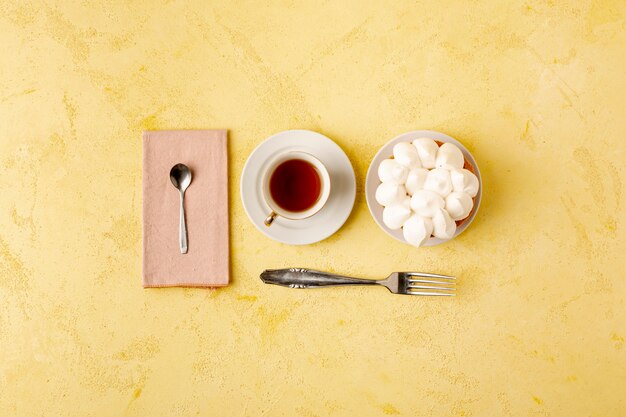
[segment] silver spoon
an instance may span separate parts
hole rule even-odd
[[[171,168],[170,175],[170,179],[172,183],[180,192],[180,217],[179,230],[180,250],[181,254],[186,254],[188,250],[188,245],[184,205],[184,194],[191,182],[192,176],[191,170],[185,165],[180,163]]]

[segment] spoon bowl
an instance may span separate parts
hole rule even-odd
[[[173,185],[180,191],[184,193],[190,184],[192,179],[191,170],[186,165],[179,163],[172,167],[170,171],[170,179]]]

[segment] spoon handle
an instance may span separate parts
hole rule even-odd
[[[180,192],[180,217],[179,232],[180,250],[181,254],[186,254],[188,251],[188,245],[186,225],[184,205],[184,192]]]

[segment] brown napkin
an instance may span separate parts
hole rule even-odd
[[[227,132],[223,130],[176,130],[172,131],[144,131],[143,136],[143,287],[191,286],[210,287],[227,285],[229,281],[229,250],[227,168]],[[192,170],[192,181],[185,194],[185,208],[188,236],[188,254],[181,254],[179,248],[179,192],[172,184],[169,177],[170,170],[176,163],[183,163]]]

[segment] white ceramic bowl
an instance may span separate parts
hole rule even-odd
[[[372,160],[367,173],[366,182],[366,199],[371,214],[376,222],[387,234],[400,241],[408,244],[404,238],[402,233],[402,229],[394,230],[389,229],[383,222],[383,207],[375,199],[376,190],[381,182],[378,177],[377,171],[379,166],[382,161],[392,156],[394,145],[401,142],[405,142],[410,143],[414,140],[421,137],[427,137],[443,143],[449,142],[459,147],[467,161],[473,166],[475,175],[479,178],[479,189],[477,194],[474,198],[474,207],[469,217],[465,219],[461,225],[457,227],[456,231],[452,239],[446,240],[432,237],[424,243],[424,246],[433,246],[453,239],[465,230],[473,220],[479,208],[482,194],[482,180],[478,166],[475,160],[471,154],[460,142],[453,138],[440,132],[425,130],[419,130],[402,134],[393,139],[381,148]]]

